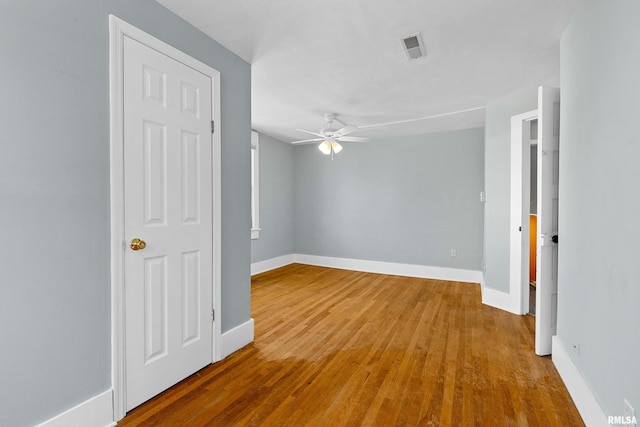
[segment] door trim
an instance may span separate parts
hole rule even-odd
[[[213,329],[212,363],[221,359],[221,258],[221,169],[220,86],[220,72],[118,18],[110,14],[109,19],[109,86],[110,108],[110,151],[111,263],[111,313],[113,410],[114,421],[122,419],[126,413],[125,330],[126,326],[124,292],[124,252],[125,248],[124,229],[124,156],[123,143],[124,77],[123,73],[124,41],[125,36],[135,40],[210,77],[212,81],[212,119],[216,124],[216,130],[212,137],[212,172],[213,268],[213,299],[212,306],[216,314]]]
[[[517,314],[526,314],[528,310],[529,295],[524,290],[525,282],[528,288],[529,230],[529,212],[524,212],[524,205],[529,206],[530,167],[529,142],[524,143],[524,124],[538,118],[538,109],[517,115],[511,117],[511,162],[510,171],[511,175],[510,228],[510,292],[514,302],[514,306],[518,308]],[[525,274],[524,264],[527,266]]]

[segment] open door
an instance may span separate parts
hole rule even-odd
[[[538,92],[538,194],[537,205],[538,211],[537,266],[535,352],[539,355],[550,355],[552,348],[552,338],[556,333],[557,316],[558,260],[558,194],[559,160],[559,133],[560,89],[541,86]]]

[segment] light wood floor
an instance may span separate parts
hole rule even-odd
[[[252,316],[255,321],[255,342],[218,363],[205,368],[162,394],[130,412],[118,425],[205,426],[578,426],[584,425],[550,358],[534,355],[534,317],[514,315],[482,305],[480,285],[371,274],[295,264],[255,276],[252,281]]]

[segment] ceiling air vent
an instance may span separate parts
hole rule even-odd
[[[421,33],[417,33],[402,38],[403,47],[409,59],[416,59],[421,57],[426,56],[426,51],[424,48],[422,40]]]

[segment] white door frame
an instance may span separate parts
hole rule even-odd
[[[213,298],[212,307],[215,311],[216,317],[213,327],[212,363],[221,359],[221,268],[221,197],[220,122],[220,73],[216,70],[112,15],[109,17],[110,33],[109,58],[110,104],[110,171],[111,225],[111,264],[112,376],[114,421],[122,419],[126,413],[125,331],[124,274],[124,194],[123,115],[124,105],[123,94],[124,80],[123,76],[124,36],[129,37],[212,78],[212,119],[216,124],[216,130],[212,139],[212,164],[214,169],[212,175],[213,225]]]
[[[538,118],[538,110],[534,110],[511,117],[511,189],[510,250],[510,288],[513,299],[519,309],[518,314],[526,314],[529,310],[529,293],[524,291],[525,282],[528,290],[529,276],[528,266],[529,262],[529,236],[530,228],[529,224],[530,184],[531,175],[530,168],[530,156],[529,127],[524,125]]]

